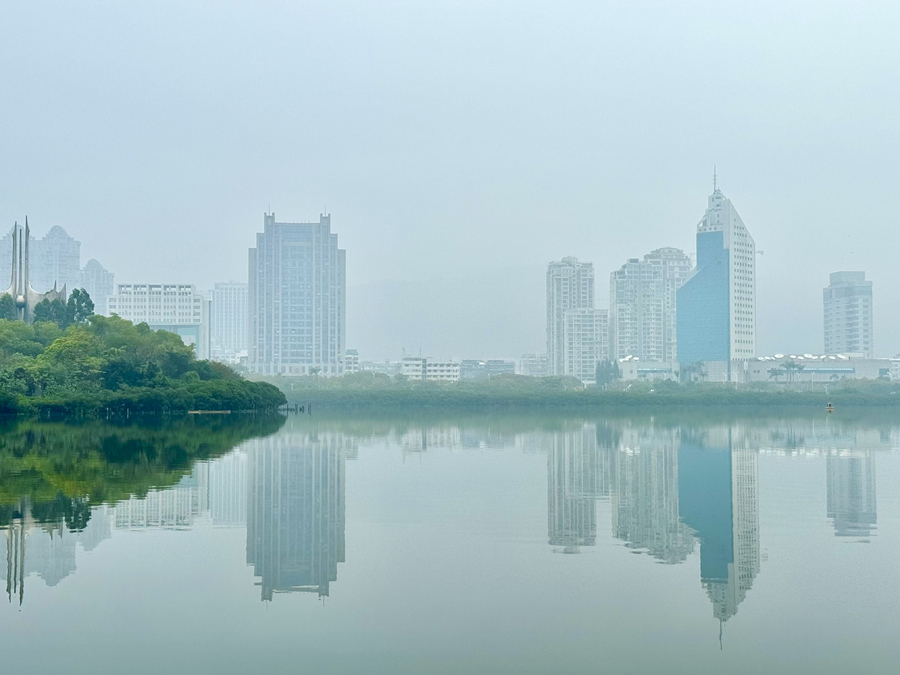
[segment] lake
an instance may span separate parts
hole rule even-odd
[[[896,673],[900,664],[900,411],[713,412],[668,411],[572,417],[539,415],[375,416],[208,419],[123,425],[7,421],[0,429],[0,585],[6,589],[0,612],[5,671],[12,673],[659,673]]]

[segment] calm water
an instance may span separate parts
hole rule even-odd
[[[590,418],[464,417],[442,420],[289,418],[282,421],[187,421],[153,427],[12,423],[0,429],[0,519],[5,596],[0,611],[4,671],[12,673],[836,673],[897,673],[900,668],[900,414],[841,415],[808,414],[798,417],[682,416]]]

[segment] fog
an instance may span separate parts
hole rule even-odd
[[[864,270],[874,283],[876,354],[900,353],[900,235],[900,87],[898,83],[900,5],[893,3],[556,2],[217,2],[7,2],[0,4],[0,225],[4,231],[27,214],[37,236],[59,224],[82,243],[82,261],[96,257],[122,281],[189,282],[206,289],[218,281],[247,279],[247,252],[268,208],[282,220],[311,220],[327,209],[348,259],[348,347],[358,347],[362,358],[397,358],[403,350],[437,356],[510,357],[544,349],[544,273],[547,262],[570,254],[595,263],[598,306],[608,306],[608,274],[627,260],[666,245],[694,251],[695,226],[703,215],[715,165],[723,193],[732,200],[763,254],[758,259],[758,352],[822,350],[822,288],[833,270]]]

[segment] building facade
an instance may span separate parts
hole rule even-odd
[[[359,354],[357,349],[347,349],[345,353],[345,373],[356,373],[360,371],[360,363]]]
[[[718,362],[729,364],[735,360],[753,358],[756,354],[756,253],[754,241],[731,202],[717,187],[708,199],[708,208],[697,229],[697,265],[691,277],[676,292],[677,355],[679,363]]]
[[[609,360],[609,315],[606,309],[574,309],[564,312],[564,328],[563,332],[564,350],[563,374],[577,378],[586,384],[594,384],[596,380],[596,369],[598,362]]]
[[[830,285],[823,290],[824,320],[824,345],[826,353],[860,354],[868,358],[874,357],[874,335],[872,282],[865,279],[865,272],[835,272],[830,275]]]
[[[401,364],[401,375],[410,380],[419,381],[423,380],[436,381],[460,381],[460,362],[442,361],[424,357],[403,357]]]
[[[185,343],[194,347],[198,359],[210,359],[209,318],[209,301],[190,284],[118,284],[114,295],[110,296],[108,303],[108,311],[135,324],[146,323],[152,330],[163,330],[178,334]]]
[[[565,312],[578,309],[594,309],[594,272],[592,263],[580,262],[576,257],[567,257],[559,261],[551,262],[548,267],[547,276],[547,335],[548,375],[565,375],[565,354],[566,348],[564,338]]]
[[[80,280],[80,287],[88,292],[94,304],[94,310],[95,314],[108,315],[108,298],[115,293],[114,274],[105,269],[96,259],[90,259],[81,271]]]
[[[215,360],[236,364],[247,350],[248,332],[247,318],[248,312],[247,304],[248,284],[239,282],[229,282],[225,283],[216,283],[211,293],[210,310],[210,331],[211,353]]]
[[[489,359],[485,360],[471,359],[465,359],[460,362],[460,379],[467,380],[487,380],[504,375],[511,375],[515,374],[515,362],[498,359]]]
[[[265,214],[264,219],[264,232],[257,234],[256,247],[249,250],[249,367],[252,372],[263,374],[303,375],[315,372],[326,376],[343,375],[344,369],[346,309],[345,251],[338,248],[338,236],[331,231],[330,215],[321,215],[319,222],[299,223],[276,222],[274,214]]]
[[[548,354],[523,354],[519,360],[518,369],[518,374],[534,377],[546,377],[549,373]]]
[[[676,293],[689,277],[692,270],[691,258],[679,249],[667,247],[655,250],[640,259],[631,259],[610,275],[610,357],[617,359],[633,356],[645,361],[668,362],[677,361]]]

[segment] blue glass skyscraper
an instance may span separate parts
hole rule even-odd
[[[755,244],[732,204],[716,187],[708,200],[708,208],[697,229],[697,265],[692,277],[677,290],[677,350],[679,363],[683,366],[700,362],[725,362],[729,364],[735,360],[752,358],[756,355],[755,290]]]

